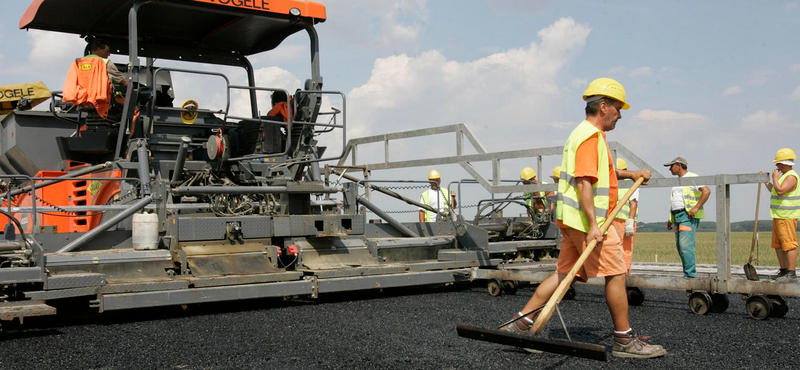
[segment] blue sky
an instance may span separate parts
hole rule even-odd
[[[572,127],[583,118],[582,91],[590,80],[604,76],[615,78],[625,86],[631,107],[608,137],[625,145],[655,167],[679,154],[687,158],[693,171],[703,175],[723,173],[747,173],[771,170],[774,152],[783,146],[799,150],[800,52],[795,41],[800,30],[800,4],[796,1],[529,1],[325,0],[329,20],[317,26],[322,45],[322,70],[326,89],[344,91],[348,97],[349,137],[353,137],[465,122],[489,151],[562,145]],[[0,33],[0,84],[42,80],[53,89],[60,89],[67,64],[83,49],[76,36],[25,32],[15,28],[29,1],[4,0]],[[288,39],[279,49],[253,58],[259,85],[284,87],[293,90],[308,76],[307,37],[301,33]],[[453,155],[452,140],[435,138],[398,144],[391,159],[406,159]],[[667,190],[649,189],[642,193],[642,221],[652,222],[666,219]],[[755,202],[755,185],[733,187],[733,220],[751,219]],[[385,179],[424,178],[429,168],[379,173]],[[198,82],[184,81],[190,87],[175,94],[217,102],[220,94],[197,93]],[[504,178],[517,178],[520,168],[534,162],[520,160],[501,163]],[[439,168],[447,182],[467,175],[456,166]],[[558,159],[545,158],[545,170],[547,174]],[[485,198],[477,189],[466,196],[470,200]],[[403,205],[387,202],[387,209],[406,209]],[[492,175],[488,166],[478,165],[486,177]],[[762,203],[762,219],[767,214],[766,197]],[[380,160],[375,152],[366,155]]]

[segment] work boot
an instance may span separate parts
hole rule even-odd
[[[772,280],[776,280],[786,275],[788,271],[788,269],[784,268],[780,268],[777,274],[772,276],[771,277]]]
[[[501,327],[500,330],[514,333],[523,334],[529,332],[533,322],[528,318],[523,318],[518,320],[507,325]],[[521,312],[514,315],[514,319],[520,318],[522,316]]]
[[[774,280],[777,282],[793,282],[797,279],[796,272],[795,270],[786,270],[786,273],[782,276],[779,277]]]
[[[530,330],[533,323],[533,321],[528,318],[523,318],[518,320],[507,325],[501,327],[500,330],[518,334],[530,334]],[[535,349],[527,348],[522,348],[529,353],[538,354],[543,352]],[[518,312],[520,313],[515,314],[514,319],[518,318],[522,316],[522,312]]]
[[[612,355],[616,357],[629,358],[646,359],[658,357],[665,355],[666,351],[661,345],[651,345],[644,342],[641,337],[636,335],[632,330],[625,334],[614,334],[614,340],[612,350]]]

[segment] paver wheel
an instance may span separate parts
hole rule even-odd
[[[748,315],[752,318],[757,320],[761,320],[765,319],[769,317],[772,310],[772,305],[770,301],[766,296],[760,295],[753,295],[748,298],[746,302],[746,308]]]
[[[772,306],[772,309],[769,316],[773,318],[779,318],[783,317],[787,313],[789,309],[787,301],[783,297],[779,295],[768,295],[767,297],[770,302]]]
[[[642,305],[645,299],[645,295],[643,291],[636,287],[626,287],[628,302],[629,306],[638,306]]]
[[[490,295],[494,297],[499,296],[502,294],[503,288],[503,283],[498,279],[490,279],[487,284],[487,290]]]
[[[507,281],[503,281],[503,293],[509,295],[513,295],[517,292],[518,288],[518,283],[515,281],[509,280],[505,280]]]
[[[689,300],[689,306],[693,313],[700,315],[706,315],[710,310],[712,302],[710,297],[708,293],[701,291],[691,293]]]
[[[711,307],[710,309],[712,313],[721,313],[725,311],[729,306],[729,300],[727,294],[713,293],[710,294],[711,302]]]

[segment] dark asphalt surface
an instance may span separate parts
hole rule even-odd
[[[532,288],[523,288],[514,296],[490,297],[483,286],[411,289],[336,295],[318,300],[264,300],[174,308],[139,310],[85,319],[27,320],[23,328],[7,330],[0,337],[0,369],[409,369],[545,369],[554,368],[637,369],[641,367],[715,369],[797,368],[800,349],[800,299],[789,299],[790,311],[784,318],[756,321],[748,317],[739,295],[729,295],[731,305],[725,313],[699,316],[689,312],[685,292],[647,290],[645,304],[630,310],[631,322],[639,333],[653,336],[651,342],[665,346],[669,353],[663,358],[648,360],[619,359],[610,356],[611,324],[600,287],[578,286],[576,300],[562,302],[561,309],[573,340],[608,346],[610,361],[605,363],[551,354],[529,354],[517,348],[460,338],[455,331],[456,324],[471,324],[488,328],[508,319],[526,302],[532,292]],[[557,338],[565,337],[555,314],[545,332],[546,336]]]

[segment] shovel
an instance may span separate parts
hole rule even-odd
[[[757,201],[755,213],[754,227],[751,245],[751,248],[748,261],[743,267],[745,275],[748,280],[757,281],[759,280],[758,274],[754,266],[751,264],[753,259],[753,253],[757,244],[758,240],[757,228],[758,222],[758,215],[760,203],[761,184],[758,184]]]

